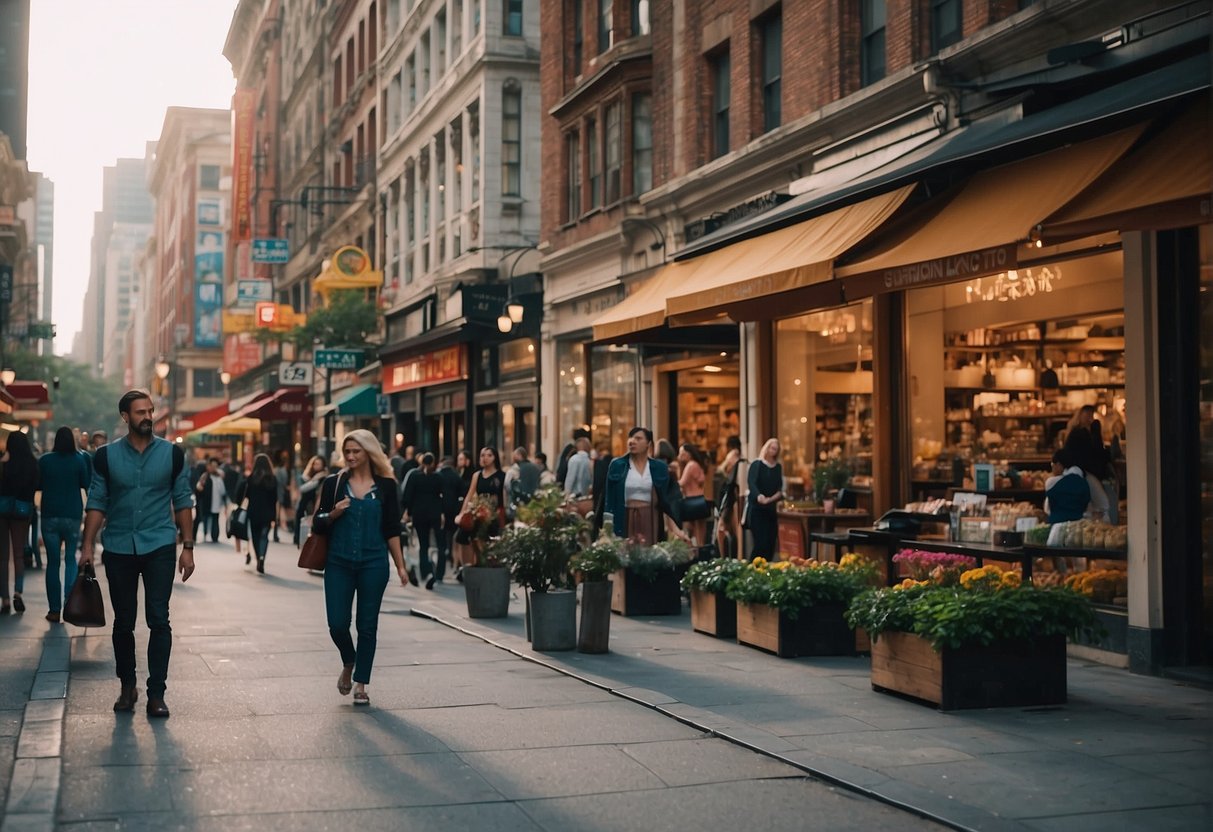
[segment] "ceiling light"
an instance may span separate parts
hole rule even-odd
[[[704,371],[710,373],[719,373],[723,371],[721,367],[714,365],[705,365],[703,368]]]

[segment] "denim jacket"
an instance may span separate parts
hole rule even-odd
[[[611,460],[607,475],[605,512],[612,513],[615,534],[619,537],[627,537],[626,516],[625,483],[630,463],[629,454]],[[671,502],[678,497],[670,493],[672,484],[667,464],[662,460],[650,458],[648,462],[658,505],[661,511],[677,521]]]

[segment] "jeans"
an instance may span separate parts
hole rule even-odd
[[[447,537],[444,529],[439,526],[440,520],[434,520],[426,518],[415,518],[413,523],[418,543],[421,577],[431,574],[439,581],[443,580],[446,567],[446,547]],[[435,558],[432,565],[428,553],[431,531],[435,541]]]
[[[45,516],[42,520],[42,534],[46,552],[46,566],[45,579],[48,604],[51,612],[60,612],[76,579],[78,568],[76,554],[80,536],[81,519]],[[63,553],[64,575],[63,584],[60,583],[60,553],[62,548]]]
[[[266,556],[268,546],[270,527],[268,524],[259,527],[250,525],[249,534],[249,542],[255,558],[259,561],[263,560]]]
[[[8,579],[8,564],[11,556],[14,578],[14,593],[21,594],[24,590],[24,561],[25,541],[28,536],[30,519],[18,519],[5,517],[0,519],[0,598],[9,598]]]
[[[388,557],[354,561],[337,556],[330,551],[324,573],[326,615],[331,637],[339,651],[343,665],[354,665],[353,682],[369,683],[377,641],[377,626],[382,599],[389,580]],[[358,636],[357,649],[350,634],[351,614],[356,595],[357,602],[354,620]]]
[[[212,542],[218,542],[220,533],[219,524],[219,513],[203,512],[195,509],[194,533],[194,537],[196,541],[202,542],[202,536],[199,536],[199,529],[203,530],[203,537],[209,527]]]
[[[169,619],[169,605],[176,568],[176,545],[168,545],[144,555],[121,554],[105,551],[103,557],[114,617],[112,637],[118,676],[123,685],[136,685],[136,665],[134,629],[137,617],[139,578],[143,578],[145,620],[149,629],[147,698],[163,698],[172,643],[172,634]]]

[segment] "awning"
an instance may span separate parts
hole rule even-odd
[[[306,387],[284,387],[255,399],[232,413],[233,418],[243,418],[250,417],[264,421],[298,420],[308,417],[310,408],[310,393]]]
[[[26,405],[49,404],[49,392],[46,382],[16,380],[6,386],[7,393],[18,403]]]
[[[340,416],[374,416],[378,414],[377,405],[378,387],[368,384],[354,386],[340,391],[329,404],[323,406],[317,410],[317,416],[325,416],[333,412]]]
[[[665,302],[665,312],[673,326],[700,323],[718,316],[730,305],[747,302],[827,281],[832,277],[833,260],[874,232],[903,204],[915,187],[912,183],[895,190],[764,235],[739,242],[691,261],[675,264],[671,268],[695,265],[693,279],[673,287]]]
[[[235,419],[234,414],[218,421],[190,431],[185,434],[185,440],[193,442],[202,442],[211,439],[227,437],[240,437],[247,433],[256,433],[260,431],[262,425],[258,419],[244,417]]]
[[[1158,229],[1210,221],[1208,202],[1213,185],[1213,131],[1210,126],[1210,106],[1207,99],[1196,103],[1142,146],[1116,163],[1093,185],[1043,223],[1042,236],[1048,241],[1073,238],[1110,230]]]
[[[213,424],[227,417],[230,410],[230,402],[225,401],[217,405],[194,413],[187,417],[182,417],[180,421],[180,427],[185,430],[192,430],[199,426],[205,426]]]
[[[665,266],[624,299],[593,322],[593,336],[595,341],[602,342],[622,338],[636,333],[661,327],[665,322],[666,314],[665,299],[677,290],[685,288],[701,262],[693,260],[681,263],[673,263]]]
[[[918,220],[902,224],[888,240],[877,242],[876,253],[835,270],[837,275],[848,278],[846,296],[851,299],[885,290],[981,276],[1015,268],[1017,244],[1028,239],[1037,225],[1082,192],[1130,148],[1146,127],[1141,124],[1100,138],[1062,148],[974,175],[940,208],[928,205]]]

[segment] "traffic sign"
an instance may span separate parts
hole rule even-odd
[[[313,366],[303,362],[290,362],[282,361],[279,367],[279,376],[280,384],[284,386],[311,386],[313,377]]]
[[[252,261],[256,263],[284,264],[289,262],[290,256],[288,239],[278,238],[258,238],[253,240],[252,251]]]
[[[363,350],[341,349],[317,349],[314,354],[313,363],[315,367],[327,369],[350,370],[360,369],[364,365],[365,357]]]

